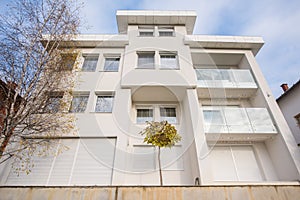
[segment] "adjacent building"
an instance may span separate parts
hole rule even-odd
[[[280,96],[276,100],[288,124],[293,134],[298,145],[300,144],[300,103],[299,105],[300,99],[300,80],[294,84],[290,89],[287,84],[283,84],[281,85],[283,89],[284,93]]]
[[[80,35],[74,39],[78,53],[79,69],[74,69],[77,74],[76,85],[72,93],[69,112],[77,118],[76,123],[78,130],[76,135],[67,135],[60,138],[60,142],[68,146],[68,150],[56,157],[35,157],[35,166],[30,174],[15,175],[8,165],[2,172],[1,185],[83,186],[100,185],[159,185],[157,152],[154,147],[143,143],[143,138],[139,133],[146,125],[146,121],[157,121],[166,120],[175,126],[182,137],[182,141],[170,149],[166,148],[162,153],[163,177],[164,185],[204,185],[281,182],[300,180],[300,153],[292,134],[282,115],[257,63],[255,57],[265,42],[259,37],[196,35],[192,35],[196,19],[196,13],[192,11],[120,11],[116,13],[119,35]]]
[[[21,100],[22,102],[22,97],[18,94],[15,98],[16,92],[15,93],[16,88],[16,84],[12,82],[5,82],[0,79],[0,131],[2,131],[6,122],[5,118],[6,120],[7,113],[12,112],[16,112],[19,108]],[[6,133],[8,134],[3,134],[0,140],[1,142],[0,148],[6,149],[5,148],[10,137],[10,133]],[[16,98],[16,100],[13,99]]]

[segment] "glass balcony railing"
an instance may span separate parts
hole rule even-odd
[[[257,86],[253,77],[250,71],[251,70],[231,69],[195,69],[197,75],[197,79],[198,87],[203,87],[230,88],[257,88]]]
[[[204,121],[205,133],[270,133],[268,134],[274,133],[278,133],[274,125],[269,113],[266,108],[242,108],[232,107],[234,108],[226,107],[203,107]]]

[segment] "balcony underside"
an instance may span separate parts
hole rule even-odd
[[[144,69],[136,69],[122,75],[121,86],[123,88],[128,88],[144,86],[173,86],[173,87],[177,86],[189,88],[195,88],[196,86],[196,80],[190,78],[190,77],[186,76],[179,70],[164,70]]]
[[[234,133],[206,133],[206,140],[209,142],[251,142],[264,141],[272,138],[276,136],[278,134],[276,133]]]
[[[249,98],[256,94],[257,89],[256,87],[254,88],[226,88],[202,87],[197,87],[197,93],[199,98]]]

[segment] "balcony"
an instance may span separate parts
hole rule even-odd
[[[275,127],[268,111],[266,108],[248,108],[226,107],[203,107],[204,123],[204,127],[207,139],[208,140],[233,141],[231,140],[238,141],[242,140],[247,141],[259,141],[268,139],[278,133]]]
[[[242,98],[246,98],[250,97],[255,93],[258,88],[252,75],[250,70],[231,69],[195,69],[197,77],[197,81],[198,95],[202,97],[212,97],[210,96],[219,97]]]

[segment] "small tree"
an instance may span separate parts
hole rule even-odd
[[[0,132],[0,164],[11,158],[15,158],[26,162],[19,170],[29,172],[28,168],[34,164],[28,165],[30,158],[37,150],[38,155],[47,151],[55,140],[49,140],[71,131],[74,120],[67,116],[62,112],[57,112],[67,106],[67,100],[61,97],[70,91],[74,83],[72,77],[73,73],[70,67],[76,65],[75,61],[76,55],[71,47],[66,51],[62,46],[70,43],[78,31],[80,23],[79,5],[74,0],[12,0],[7,6],[6,13],[0,15],[0,76],[3,81],[0,90],[3,99],[2,106],[2,116]]]
[[[177,132],[176,128],[172,125],[170,124],[166,121],[161,121],[163,122],[147,122],[147,127],[139,133],[145,136],[144,141],[145,143],[154,145],[154,146],[158,147],[158,159],[159,167],[160,181],[161,187],[163,184],[162,172],[161,167],[161,162],[160,153],[161,155],[160,149],[163,148],[167,147],[171,148],[173,146],[182,139],[181,138],[181,137]]]

